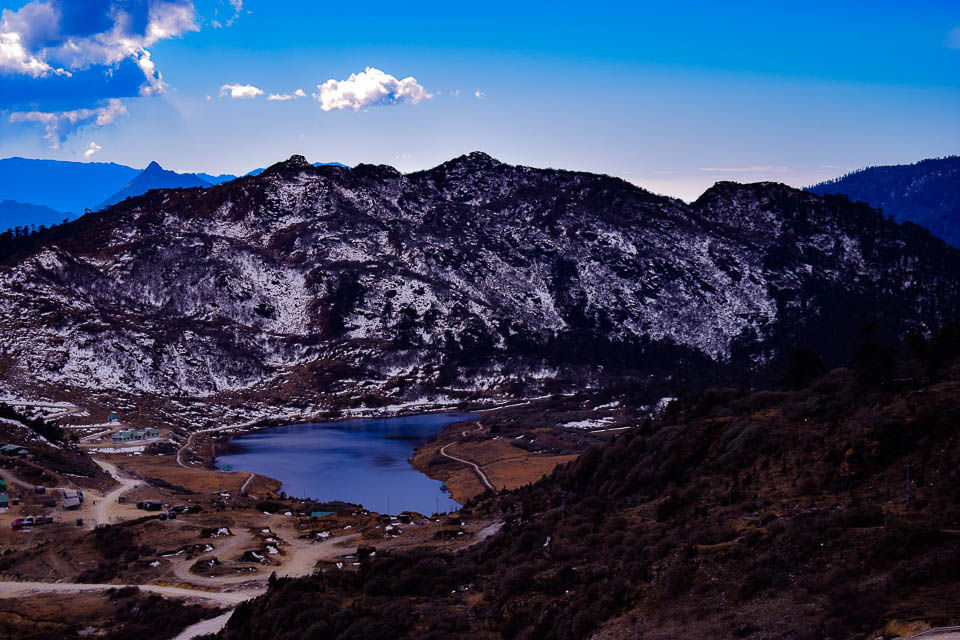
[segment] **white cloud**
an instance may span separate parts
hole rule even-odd
[[[101,146],[94,142],[92,140],[83,154],[84,158],[90,158],[99,151],[102,150],[102,146]]]
[[[161,40],[173,38],[198,29],[193,3],[189,0],[154,0],[148,3],[126,5],[113,2],[108,16],[111,27],[99,33],[78,35],[65,32],[72,26],[65,22],[60,3],[51,3],[34,0],[17,11],[3,10],[0,16],[0,70],[37,78],[55,74],[70,76],[72,71],[83,70],[95,65],[115,67],[125,60],[133,60],[144,74],[145,83],[141,89],[141,95],[156,95],[164,92],[165,86],[147,48]]]
[[[37,111],[23,112],[15,112],[10,115],[9,121],[13,123],[35,123],[43,126],[45,130],[44,138],[50,141],[52,148],[58,148],[67,134],[83,125],[91,125],[100,127],[112,124],[121,116],[127,115],[127,109],[119,99],[109,99],[106,106],[93,109],[81,109],[59,112],[41,112]]]
[[[267,99],[271,101],[285,101],[303,98],[306,97],[306,93],[302,89],[298,89],[292,93],[284,94],[270,94]]]
[[[486,97],[486,93],[482,92],[479,88],[475,90],[474,94],[475,98],[482,100]]]
[[[367,67],[363,72],[351,75],[347,80],[338,81],[331,79],[317,86],[319,93],[312,94],[320,103],[323,111],[346,109],[357,110],[366,106],[398,104],[404,102],[415,104],[424,99],[433,98],[412,76],[400,79],[373,67]]]
[[[224,97],[228,95],[232,98],[237,99],[251,99],[263,95],[264,91],[252,85],[230,84],[225,84],[220,89],[220,98]]]
[[[951,30],[948,34],[946,41],[946,46],[953,49],[960,49],[960,26]]]

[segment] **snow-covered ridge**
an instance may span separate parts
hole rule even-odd
[[[242,421],[271,411],[315,415],[403,411],[427,397],[431,403],[452,405],[465,397],[535,395],[551,389],[597,386],[626,373],[644,380],[668,381],[675,371],[718,367],[717,372],[764,368],[797,342],[827,351],[842,348],[858,318],[881,312],[898,332],[928,329],[957,314],[960,272],[955,255],[927,245],[871,211],[841,205],[777,184],[717,185],[693,205],[658,197],[611,177],[510,166],[476,153],[406,177],[389,168],[362,165],[352,170],[281,165],[257,176],[202,191],[153,193],[73,224],[100,225],[93,231],[40,248],[33,256],[0,268],[0,360],[2,381],[12,391],[29,390],[53,398],[95,393],[105,408],[121,400],[135,405],[144,394],[164,400],[163,418],[186,422],[185,428],[208,426],[207,419]],[[198,426],[182,416],[199,405],[216,406]],[[820,323],[838,324],[837,336],[817,329]]]

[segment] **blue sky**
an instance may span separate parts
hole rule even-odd
[[[315,161],[390,163],[405,172],[429,167],[467,151],[482,150],[507,162],[614,174],[657,192],[692,199],[716,180],[778,180],[800,187],[865,165],[897,163],[960,153],[960,2],[809,2],[800,4],[691,2],[683,3],[487,3],[470,6],[448,3],[337,3],[243,0],[34,0],[30,2],[0,0],[0,157],[16,155],[71,160],[110,161],[141,167],[153,160],[175,170],[238,173],[300,153]]]

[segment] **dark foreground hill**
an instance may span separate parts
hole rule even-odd
[[[498,513],[507,523],[499,534],[456,554],[430,549],[376,556],[354,571],[331,566],[309,578],[275,580],[266,595],[238,607],[219,640],[518,638],[527,639],[726,638],[811,640],[898,637],[903,630],[960,624],[960,360],[960,333],[955,326],[933,341],[912,340],[898,362],[892,349],[867,342],[858,352],[858,369],[837,369],[797,390],[748,393],[734,389],[716,389],[684,399],[662,416],[596,447],[532,487],[472,501],[460,514],[465,520]]]
[[[960,246],[960,155],[944,158],[930,159],[907,165],[879,166],[866,168],[839,178],[810,187],[808,191],[822,195],[829,194],[847,194],[851,200],[865,202],[900,222],[910,221],[930,229],[933,234],[945,240],[954,246]]]
[[[849,358],[861,324],[873,319],[894,337],[937,327],[960,313],[960,254],[915,225],[896,225],[866,206],[835,196],[824,198],[775,183],[719,183],[691,205],[652,194],[621,180],[599,175],[507,165],[475,152],[426,171],[405,175],[387,166],[311,166],[299,155],[256,175],[206,189],[156,190],[57,228],[24,238],[0,237],[0,380],[11,392],[77,401],[109,411],[116,406],[136,407],[140,420],[197,426],[261,420],[304,419],[353,409],[393,411],[412,401],[445,405],[500,396],[528,396],[635,381],[643,383],[654,400],[676,389],[720,382],[747,385],[782,366],[784,355],[800,344],[812,348],[832,366]]]

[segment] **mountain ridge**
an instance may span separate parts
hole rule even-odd
[[[146,168],[122,188],[99,204],[96,209],[103,209],[128,198],[138,196],[151,190],[160,188],[164,189],[179,188],[206,188],[214,186],[195,174],[187,173],[179,173],[163,169],[156,161],[152,161]]]
[[[956,247],[960,246],[960,156],[949,156],[942,158],[925,159],[911,164],[875,166],[864,168],[832,180],[808,187],[808,191],[821,195],[828,194],[845,194],[853,200],[863,201],[891,216],[899,222],[909,221],[930,229],[932,233]]]
[[[8,383],[37,393],[99,396],[103,403],[150,397],[156,405],[148,419],[204,425],[216,412],[237,424],[268,417],[280,399],[298,416],[338,415],[354,406],[387,407],[429,397],[439,405],[633,381],[661,398],[680,386],[720,380],[740,384],[779,366],[792,347],[811,346],[834,364],[851,355],[860,325],[874,319],[897,335],[928,332],[957,316],[960,254],[915,225],[899,225],[840,196],[821,197],[781,185],[721,183],[691,206],[608,176],[508,165],[481,154],[468,154],[428,170],[405,175],[388,166],[315,167],[298,158],[273,165],[262,173],[203,190],[156,190],[0,251],[0,298],[8,304],[0,320],[7,337],[0,344]],[[57,310],[58,325],[37,333],[25,324],[40,308]]]

